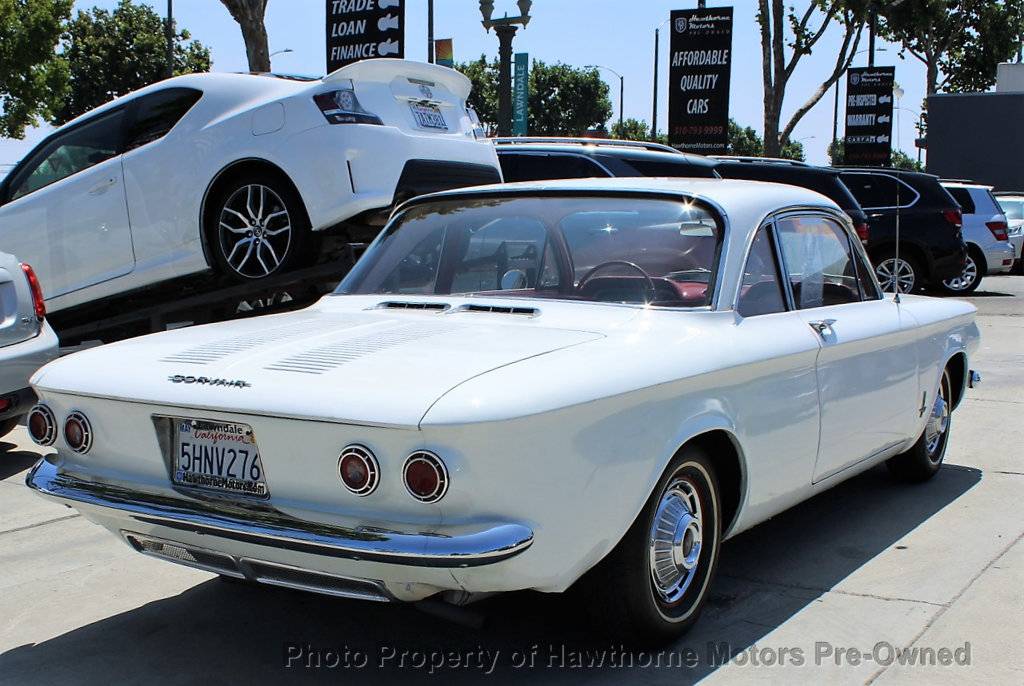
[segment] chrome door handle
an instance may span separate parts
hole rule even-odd
[[[99,195],[107,191],[111,187],[116,184],[116,178],[111,178],[107,180],[99,183],[92,187],[88,192],[91,195]]]
[[[827,333],[832,331],[832,327],[836,323],[836,319],[825,319],[808,322],[809,326],[813,329],[820,335],[824,337]]]

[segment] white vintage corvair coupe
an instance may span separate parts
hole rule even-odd
[[[40,400],[28,423],[35,441],[57,448],[33,469],[27,481],[37,492],[74,507],[143,553],[237,578],[363,599],[416,601],[434,595],[459,603],[484,593],[529,589],[558,593],[578,582],[598,590],[587,595],[594,610],[622,633],[649,640],[670,638],[693,624],[705,600],[723,540],[881,461],[907,480],[924,480],[939,470],[949,437],[950,415],[975,376],[968,362],[979,341],[973,306],[953,300],[883,296],[844,213],[820,194],[788,186],[721,180],[608,179],[485,187],[419,198],[403,206],[336,292],[303,311],[162,333],[82,352],[49,364],[33,378]]]

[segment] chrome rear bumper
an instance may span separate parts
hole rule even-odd
[[[110,510],[137,522],[247,543],[331,557],[409,566],[448,568],[471,567],[493,564],[522,553],[533,543],[533,531],[520,524],[502,523],[450,532],[410,532],[376,528],[334,526],[302,520],[271,510],[247,510],[217,506],[200,501],[138,492],[115,486],[77,479],[59,474],[56,466],[44,458],[28,474],[26,483],[33,491],[71,506],[84,505]]]

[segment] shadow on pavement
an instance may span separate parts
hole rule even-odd
[[[39,458],[38,454],[28,452],[21,450],[14,444],[0,439],[0,481],[18,473],[25,471],[34,465]]]
[[[446,684],[498,680],[619,682],[625,679],[678,684],[691,682],[714,671],[721,663],[709,646],[726,644],[735,654],[749,647],[981,481],[980,470],[948,464],[931,482],[911,487],[892,482],[883,467],[871,470],[727,542],[707,609],[694,631],[663,652],[631,653],[588,633],[576,603],[586,600],[524,592],[496,597],[471,606],[487,618],[482,629],[475,630],[429,616],[409,606],[357,602],[215,580],[199,584],[185,592],[88,625],[36,645],[23,645],[0,655],[0,681],[22,684],[38,681],[108,684],[116,673],[118,683],[224,683],[308,680],[341,683],[389,683],[423,679]],[[303,654],[286,669],[288,654]],[[445,665],[430,670],[434,660],[445,660]],[[145,583],[145,579],[123,579],[123,583]],[[603,667],[590,667],[591,661],[604,660]],[[691,658],[696,665],[680,666]]]

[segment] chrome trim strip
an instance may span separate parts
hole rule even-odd
[[[71,505],[78,503],[113,510],[139,522],[258,545],[332,557],[408,566],[452,568],[488,565],[510,558],[525,551],[533,542],[533,530],[520,524],[504,523],[453,535],[437,532],[409,532],[363,527],[334,526],[296,519],[280,513],[247,511],[213,507],[207,503],[168,496],[138,492],[115,486],[81,480],[59,474],[56,466],[44,458],[35,465],[26,478],[27,486],[38,493]]]

